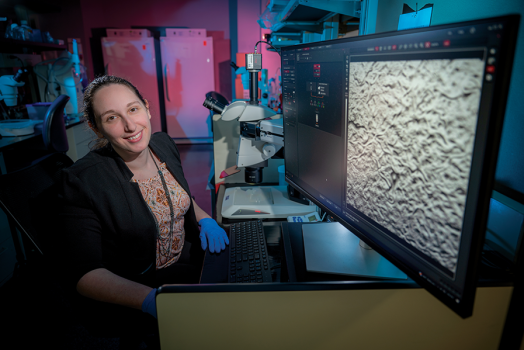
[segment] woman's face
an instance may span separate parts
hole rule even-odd
[[[126,162],[134,159],[147,149],[151,136],[151,129],[149,107],[147,101],[145,106],[131,89],[123,85],[117,84],[113,84],[103,87],[97,91],[93,98],[93,108],[95,113],[96,127],[95,132],[104,136],[112,145],[115,150]]]

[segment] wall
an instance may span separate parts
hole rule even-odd
[[[524,101],[522,97],[524,93],[524,66],[518,63],[524,62],[524,23],[521,19],[509,93],[496,173],[496,179],[498,183],[511,188],[524,195]],[[504,1],[490,0],[463,0],[459,1],[453,0],[433,0],[427,2],[434,3],[431,25],[436,25],[471,20],[517,13],[524,17],[524,0],[508,0]],[[401,13],[404,2],[415,9],[417,0],[379,0],[376,27],[376,33],[397,30],[398,17]],[[419,3],[419,8],[425,5],[425,3]]]
[[[88,37],[84,35],[84,31],[82,15],[80,4],[80,0],[60,0],[53,3],[60,8],[60,12],[40,14],[33,17],[37,28],[43,32],[48,31],[54,39],[60,39],[67,43],[67,38],[81,38],[83,44]]]
[[[155,0],[151,1],[131,0],[124,2],[113,0],[80,0],[84,30],[87,41],[91,34],[91,29],[107,27],[122,28],[128,28],[132,26],[162,26],[204,28],[211,31],[224,31],[224,39],[229,39],[229,11],[228,0]],[[86,63],[90,70],[90,78],[93,78],[91,52],[89,45],[85,47]]]
[[[257,22],[261,13],[261,0],[237,0],[238,17],[237,21],[238,25],[238,52],[243,53],[253,52],[255,43],[261,39],[261,29]]]
[[[276,78],[277,72],[280,74],[278,70],[281,66],[280,55],[276,52],[266,50],[270,48],[267,44],[259,44],[259,49],[262,48],[261,52],[263,56],[262,64],[264,69],[268,69],[268,79],[272,78]],[[267,5],[270,1],[262,1],[261,15],[266,9]],[[261,29],[261,37],[265,34],[271,33],[271,30],[267,29]],[[264,40],[263,37],[259,40]]]

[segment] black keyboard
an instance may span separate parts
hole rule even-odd
[[[228,283],[261,283],[272,282],[272,278],[268,261],[268,257],[262,221],[259,220],[255,221],[248,221],[231,224],[230,229],[230,246],[229,272]]]

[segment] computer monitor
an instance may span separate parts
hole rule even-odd
[[[290,46],[281,48],[286,181],[327,212],[348,229],[462,317],[472,315],[479,258],[482,248],[515,47],[520,15],[504,17]]]

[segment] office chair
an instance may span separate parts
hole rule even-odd
[[[46,113],[42,133],[44,145],[48,152],[57,152],[64,153],[68,151],[69,149],[64,119],[64,109],[67,103],[70,99],[67,95],[61,95],[51,104]]]
[[[53,241],[56,231],[56,216],[59,203],[58,194],[62,170],[72,165],[73,161],[66,155],[61,153],[54,153],[34,162],[29,166],[0,176],[0,207],[7,214],[16,251],[16,255],[19,267],[24,265],[28,260],[52,254],[51,249],[54,245]],[[26,261],[16,231],[17,227],[25,243]]]
[[[58,215],[61,205],[59,196],[62,176],[62,171],[74,163],[68,156],[62,153],[55,152],[35,162],[29,166],[19,170],[0,175],[0,207],[7,215],[16,252],[17,264],[13,278],[21,283],[36,286],[35,297],[41,294],[37,292],[39,288],[47,288],[50,284],[60,295],[55,297],[67,305],[72,317],[88,331],[90,335],[99,338],[121,338],[121,344],[133,344],[145,339],[143,334],[136,334],[138,338],[132,337],[108,326],[107,329],[88,322],[78,315],[77,300],[76,292],[69,286],[64,284],[62,270],[59,266],[68,262],[62,260],[58,220]],[[49,315],[49,322],[56,322],[56,318],[68,315]],[[23,249],[18,237],[17,228],[23,238]]]

